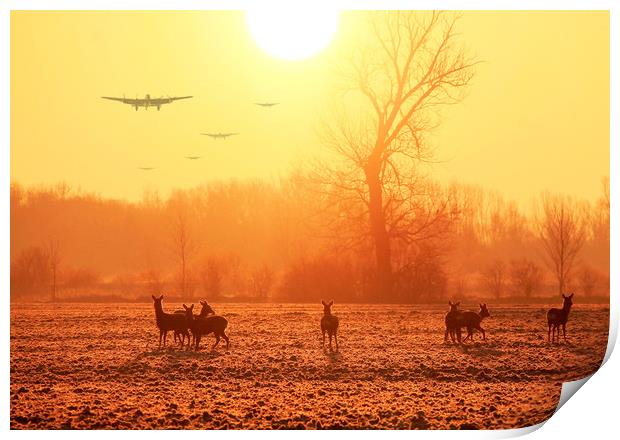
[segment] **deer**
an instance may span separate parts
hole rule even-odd
[[[330,351],[333,351],[332,344],[332,336],[334,337],[336,345],[336,352],[339,349],[338,344],[337,332],[339,324],[339,320],[337,316],[336,316],[331,313],[331,308],[334,302],[333,300],[327,303],[322,299],[322,304],[324,308],[324,315],[321,319],[321,327],[323,339],[322,346],[324,350],[325,344],[325,335],[327,331],[329,338],[329,345]]]
[[[217,315],[206,316],[196,318],[193,314],[194,303],[189,307],[183,304],[186,314],[188,325],[193,335],[195,346],[195,350],[198,351],[201,338],[201,336],[212,333],[216,336],[216,341],[212,348],[212,350],[216,348],[222,337],[226,342],[226,348],[229,349],[229,338],[225,333],[228,322],[224,317]],[[213,310],[205,303],[201,312],[201,316],[203,311]]]
[[[164,348],[166,343],[167,332],[171,330],[187,336],[189,342],[188,324],[185,316],[177,313],[165,313],[163,310],[162,303],[164,297],[162,293],[159,298],[152,295],[152,298],[154,302],[156,324],[159,329],[159,348],[161,348],[162,338],[163,336]]]
[[[559,326],[562,326],[564,340],[566,343],[566,325],[571,307],[573,303],[572,300],[574,293],[566,297],[563,293],[562,295],[563,299],[563,307],[560,309],[556,308],[552,308],[547,312],[548,332],[548,341],[555,341],[556,337],[556,330],[557,332],[557,339],[559,343]]]
[[[453,303],[449,301],[450,310],[446,313],[445,318],[445,324],[446,328],[444,336],[444,342],[448,341],[448,334],[454,344],[455,342],[455,332],[457,337],[458,342],[461,343],[461,328],[457,326],[457,318],[459,313],[458,308],[460,302]]]
[[[211,314],[215,315],[215,311],[211,307],[206,301],[201,300],[200,303],[202,306],[201,312],[197,315],[194,315],[195,318],[202,318],[207,316]],[[182,347],[185,340],[186,335],[188,339],[188,347],[190,344],[190,336],[187,331],[183,332],[175,329],[174,333],[175,343],[177,340],[182,341]],[[178,314],[182,314],[185,316],[186,310],[177,310],[173,313]],[[192,336],[191,342],[193,342],[193,338]]]
[[[484,340],[486,340],[485,334],[485,330],[480,326],[482,320],[487,317],[490,317],[490,313],[488,311],[486,303],[479,303],[480,309],[478,313],[471,311],[467,311],[459,312],[457,319],[457,324],[460,332],[460,328],[465,327],[467,328],[467,336],[463,340],[464,343],[467,339],[471,339],[473,343],[473,329],[476,329],[481,332]]]

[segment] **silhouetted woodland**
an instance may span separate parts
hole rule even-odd
[[[454,298],[493,298],[496,302],[529,300],[556,295],[559,287],[587,298],[606,298],[609,293],[609,181],[605,178],[600,199],[593,203],[543,193],[526,214],[501,196],[475,187],[457,184],[443,185],[419,177],[416,190],[408,204],[407,240],[392,237],[393,290],[382,295],[374,289],[375,257],[366,211],[340,197],[336,200],[308,173],[299,172],[278,182],[238,181],[211,183],[192,189],[173,191],[167,199],[148,191],[138,203],[107,199],[59,184],[52,187],[25,188],[14,182],[11,186],[11,300],[141,300],[162,292],[172,298],[187,299],[202,297],[215,301],[316,301],[321,298],[335,298],[340,302],[434,302]],[[557,236],[566,237],[569,230],[572,242],[558,243]],[[559,262],[556,250],[561,249],[565,259]]]

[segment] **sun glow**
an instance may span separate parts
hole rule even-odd
[[[267,8],[263,8],[246,11],[246,18],[248,27],[258,46],[268,53],[276,57],[291,60],[299,60],[311,57],[326,47],[332,39],[338,27],[339,15],[338,10],[322,9],[305,9]]]

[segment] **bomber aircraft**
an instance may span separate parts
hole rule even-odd
[[[136,112],[140,107],[144,107],[147,111],[149,107],[156,107],[159,112],[161,106],[165,104],[169,104],[177,100],[192,98],[194,96],[168,97],[153,98],[148,94],[143,98],[128,98],[108,97],[104,96],[101,98],[111,100],[118,101],[122,103],[127,104],[135,108]]]
[[[277,102],[255,102],[256,105],[264,107],[270,107],[280,104]]]
[[[221,133],[201,133],[201,135],[205,135],[210,137],[216,140],[222,138],[220,139],[225,139],[231,136],[237,135],[241,133],[223,133],[219,132]]]

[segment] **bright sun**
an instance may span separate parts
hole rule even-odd
[[[260,8],[246,11],[246,19],[250,31],[259,47],[275,57],[293,60],[300,60],[313,56],[329,44],[338,27],[339,15],[338,10],[295,8],[297,9],[269,8]]]

